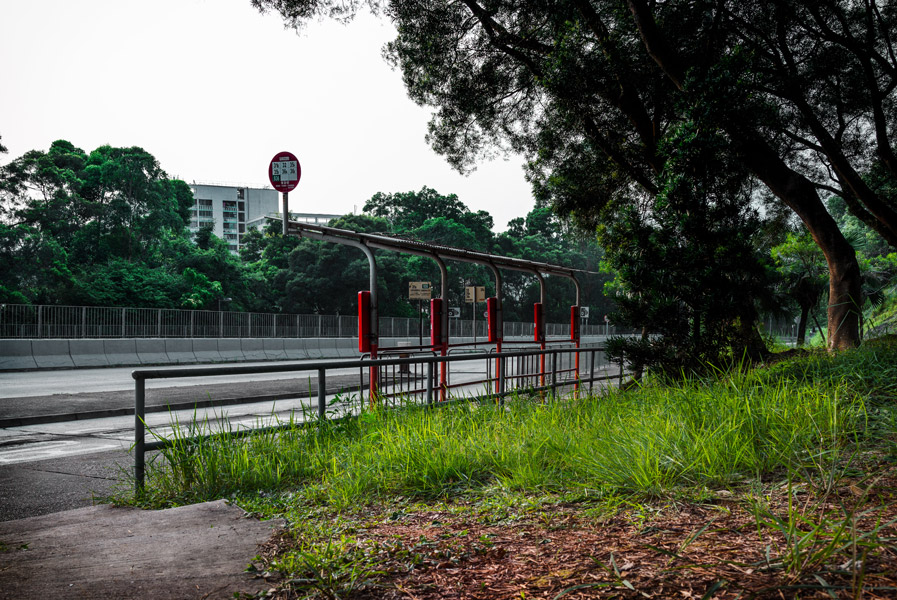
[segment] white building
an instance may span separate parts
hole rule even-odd
[[[191,187],[195,201],[191,210],[189,228],[194,235],[202,225],[212,224],[215,235],[225,240],[231,252],[237,253],[242,245],[242,236],[247,230],[247,223],[279,211],[279,193],[273,189],[263,189],[235,186],[193,183]]]

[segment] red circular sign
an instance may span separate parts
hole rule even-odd
[[[274,189],[280,192],[288,192],[293,190],[297,185],[301,176],[301,166],[296,156],[289,152],[280,152],[273,157],[269,166],[269,179]]]

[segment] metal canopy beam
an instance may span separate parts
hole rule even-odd
[[[367,234],[323,226],[290,221],[288,228],[289,233],[319,239],[326,237],[328,241],[339,243],[338,239],[354,240],[370,246],[397,252],[405,252],[411,254],[436,255],[441,258],[495,267],[524,272],[556,275],[576,280],[575,273],[599,274],[595,272],[546,263],[495,255],[435,244],[376,234]]]

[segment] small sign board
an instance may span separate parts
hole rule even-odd
[[[289,152],[280,152],[272,158],[269,167],[269,180],[273,188],[279,192],[288,192],[293,190],[297,186],[301,176],[301,166],[296,156]]]
[[[465,289],[465,303],[485,302],[486,298],[484,286],[467,286]]]
[[[581,319],[585,319],[589,318],[589,307],[587,306],[581,306],[579,311]]]
[[[409,300],[427,300],[431,299],[432,290],[430,282],[409,282]]]
[[[448,312],[448,316],[451,318],[460,318],[461,314],[461,310],[460,307],[449,307]]]

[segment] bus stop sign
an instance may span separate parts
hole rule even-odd
[[[280,192],[287,193],[295,189],[301,176],[301,166],[296,156],[289,152],[279,152],[271,161],[269,167],[269,180],[274,189]]]

